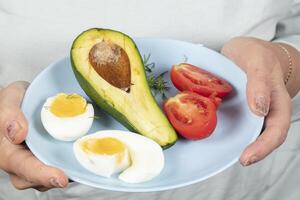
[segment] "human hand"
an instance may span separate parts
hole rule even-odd
[[[20,108],[21,101],[28,85],[27,82],[20,81],[13,83],[0,91],[0,168],[9,174],[11,182],[15,188],[20,189],[34,188],[40,191],[45,191],[51,188],[61,188],[66,187],[68,183],[68,179],[65,175],[64,172],[58,169],[45,165],[36,158],[24,144],[22,143],[26,137],[28,129],[28,124]]]
[[[258,39],[247,37],[238,37],[231,40],[224,45],[221,52],[239,66],[247,74],[247,96],[248,104],[252,112],[259,116],[265,116],[265,127],[261,135],[252,143],[246,147],[240,158],[240,163],[244,166],[252,164],[263,159],[279,146],[285,141],[290,124],[291,116],[291,99],[299,90],[300,83],[295,77],[300,70],[295,67],[300,65],[300,55],[297,50],[286,44],[278,44]],[[285,80],[289,73],[289,62],[291,61],[288,55],[289,53],[292,60],[293,74],[285,85]],[[284,52],[284,47],[288,52]]]

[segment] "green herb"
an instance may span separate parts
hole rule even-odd
[[[150,52],[147,56],[145,54],[143,57],[143,61],[146,72],[150,73],[153,71],[151,70],[155,68],[155,64],[154,62],[150,62],[149,64],[149,61],[151,56]]]
[[[167,98],[165,92],[169,90],[170,86],[169,88],[167,81],[164,80],[164,75],[169,71],[164,71],[166,72],[163,72],[157,76],[151,75],[149,78],[151,84],[150,88],[151,87],[154,93],[154,96],[158,95],[156,94],[161,94],[163,99]]]
[[[143,60],[147,77],[147,79],[149,86],[151,89],[154,96],[158,95],[159,94],[163,96],[161,97],[165,100],[166,96],[165,92],[169,90],[170,86],[169,88],[167,81],[164,80],[164,75],[169,71],[165,71],[159,74],[160,75],[155,75],[153,74],[153,70],[155,67],[155,63],[153,62],[149,62],[150,60],[151,54],[148,54],[146,57],[144,54],[143,58],[144,58]]]

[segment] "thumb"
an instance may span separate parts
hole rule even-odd
[[[0,111],[1,109],[0,118],[0,137],[3,135],[10,141],[15,144],[19,144],[23,142],[26,137],[28,128],[27,120],[26,119],[20,108],[21,103],[24,95],[29,83],[24,81],[19,81],[11,84],[5,88],[1,90],[0,95]]]
[[[8,173],[13,174],[26,181],[21,182],[13,178],[12,182],[17,188],[24,189],[29,187],[42,186],[49,188],[58,187],[60,188],[68,186],[68,179],[64,172],[57,168],[52,167],[44,164],[40,161],[23,145],[14,145],[4,138],[1,143],[3,151],[3,155],[2,160],[3,160],[1,168]]]
[[[247,74],[247,98],[249,106],[252,112],[259,116],[265,116],[268,114],[270,105],[271,97],[271,89],[269,85],[268,76],[262,72],[258,73],[251,72],[251,69]]]
[[[265,116],[268,114],[269,110],[271,96],[270,77],[269,79],[270,73],[266,67],[264,67],[264,63],[259,60],[255,61],[249,62],[249,58],[244,56],[240,54],[240,50],[247,47],[251,46],[257,48],[257,45],[250,45],[253,41],[257,41],[257,39],[241,38],[235,38],[230,41],[222,47],[221,53],[230,59],[240,67],[246,73],[247,77],[247,96],[248,104],[252,112],[257,115],[261,116]]]

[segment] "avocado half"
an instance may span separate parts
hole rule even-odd
[[[150,90],[147,80],[143,62],[140,53],[133,40],[128,36],[120,32],[114,30],[93,28],[83,32],[74,41],[71,50],[71,62],[74,73],[80,85],[87,95],[100,107],[121,123],[131,131],[141,134],[155,141],[164,148],[171,146],[176,142],[177,136],[175,131],[159,107]]]

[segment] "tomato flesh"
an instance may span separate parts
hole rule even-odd
[[[192,91],[207,97],[212,96],[220,97],[221,98],[229,94],[232,90],[232,86],[227,82],[223,79],[203,69],[197,67],[193,65],[185,63],[180,64],[172,66],[170,76],[171,74],[171,79],[174,85],[178,90],[183,91]]]
[[[216,106],[214,102],[209,98],[199,95],[195,93],[186,91],[178,94],[164,102],[164,110],[169,120],[178,133],[185,138],[193,140],[202,139],[207,137],[211,135],[215,128],[217,123]]]

